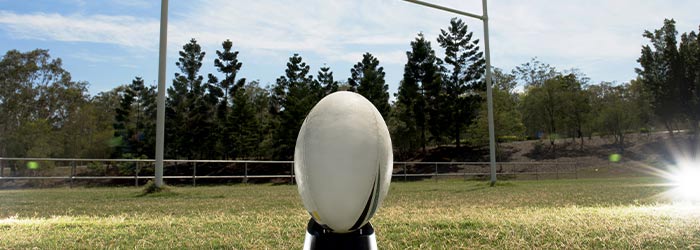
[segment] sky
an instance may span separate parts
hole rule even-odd
[[[192,38],[196,39],[206,53],[201,73],[220,75],[213,66],[216,50],[221,50],[221,43],[228,38],[232,41],[243,66],[238,76],[260,81],[261,85],[274,84],[276,78],[283,75],[289,57],[296,53],[303,57],[315,75],[321,66],[329,66],[337,80],[346,81],[350,74],[350,69],[367,52],[374,54],[384,68],[390,93],[396,93],[411,42],[420,31],[430,40],[439,57],[445,56],[436,41],[437,36],[456,15],[398,0],[266,0],[251,1],[231,0],[170,0],[167,55],[167,87],[171,84],[174,74],[179,71],[175,65],[179,49]],[[493,65],[508,71],[534,57],[561,70],[577,68],[589,77],[592,83],[607,81],[621,83],[636,78],[635,69],[642,45],[648,43],[641,33],[661,27],[665,18],[675,18],[679,33],[697,31],[700,24],[700,1],[694,0],[597,0],[583,1],[529,0],[493,0],[488,2],[491,60]],[[0,0],[0,53],[10,50],[28,51],[38,48],[49,50],[52,57],[62,59],[64,67],[71,73],[74,80],[89,82],[89,92],[93,95],[129,83],[137,76],[143,77],[147,84],[157,85],[160,0],[40,0],[32,1]],[[477,14],[482,14],[481,0],[433,0],[429,2]],[[470,29],[483,42],[483,24],[477,19],[463,17]]]

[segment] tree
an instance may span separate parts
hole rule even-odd
[[[271,95],[271,91],[268,89],[260,87],[258,81],[252,81],[246,84],[245,89],[246,94],[251,100],[251,105],[253,106],[255,123],[257,126],[255,130],[255,135],[251,134],[247,135],[257,140],[257,146],[250,157],[255,158],[272,158],[273,150],[276,146],[274,143],[274,134],[272,130],[275,128],[276,120],[270,112]]]
[[[404,81],[402,80],[398,88],[398,92],[395,94],[396,100],[394,107],[392,109],[391,125],[389,127],[392,134],[392,138],[397,138],[397,140],[392,139],[394,146],[398,147],[399,151],[408,152],[417,149],[421,143],[417,123],[415,105],[420,97],[418,84],[413,81]]]
[[[518,97],[515,91],[516,86],[518,85],[517,78],[514,74],[505,72],[501,69],[493,66],[492,73],[492,79],[493,89],[498,89],[505,92],[514,97]]]
[[[180,57],[176,63],[181,73],[175,73],[173,84],[168,90],[168,99],[166,112],[167,118],[166,143],[170,144],[169,148],[171,157],[178,157],[193,158],[211,156],[213,146],[212,141],[211,105],[207,96],[207,86],[203,84],[203,76],[199,74],[205,54],[195,39],[191,39],[189,43],[185,44],[179,53]]]
[[[52,58],[47,50],[37,49],[25,52],[14,50],[7,51],[0,59],[0,120],[0,155],[7,157],[50,157],[73,158],[95,155],[101,158],[109,158],[111,150],[106,143],[113,134],[112,122],[114,109],[106,110],[93,109],[92,102],[87,93],[87,82],[73,80],[69,72],[63,69],[61,58]],[[17,175],[23,170],[15,164],[9,164],[10,175]],[[51,168],[54,164],[42,164],[41,168]]]
[[[461,134],[465,126],[469,125],[473,120],[476,115],[478,107],[480,107],[482,100],[478,93],[485,90],[486,86],[483,80],[483,74],[485,71],[485,61],[478,45],[479,39],[472,40],[473,33],[468,31],[468,27],[461,19],[453,18],[447,30],[441,29],[441,33],[437,40],[441,47],[445,49],[445,55],[444,60],[446,64],[450,66],[445,72],[444,83],[444,104],[442,110],[444,110],[444,117],[458,149],[461,144]]]
[[[224,103],[223,107],[226,107],[228,105],[229,91],[234,92],[230,89],[240,85],[238,84],[234,85],[236,82],[236,78],[238,71],[242,68],[242,63],[238,61],[237,57],[239,53],[238,51],[232,51],[232,42],[228,39],[221,43],[222,45],[223,51],[216,50],[217,57],[214,61],[214,64],[218,71],[224,74],[224,78],[219,82],[220,87],[224,90],[224,98],[223,103]]]
[[[319,83],[323,88],[323,94],[324,96],[332,93],[338,91],[339,86],[338,82],[334,80],[332,71],[330,71],[330,67],[321,67],[319,73],[318,71],[317,80]]]
[[[237,58],[239,51],[232,51],[232,42],[227,39],[222,44],[223,51],[216,50],[217,57],[214,61],[215,66],[219,72],[224,74],[224,78],[220,81],[210,74],[209,96],[216,104],[216,120],[214,125],[217,129],[213,132],[216,136],[215,152],[221,157],[225,159],[236,156],[236,152],[239,145],[235,142],[233,133],[237,132],[235,128],[241,117],[237,115],[230,114],[229,106],[236,106],[231,100],[236,98],[237,93],[245,84],[246,78],[236,79],[238,73],[242,67],[242,63]]]
[[[139,158],[153,158],[155,155],[155,141],[156,106],[156,97],[157,95],[155,86],[145,86],[144,81],[141,77],[136,77],[128,87],[134,92],[134,101],[135,117],[134,132],[132,136],[135,156]]]
[[[260,122],[256,119],[256,111],[254,93],[249,84],[236,90],[233,95],[233,104],[230,115],[231,137],[232,147],[234,150],[232,156],[240,158],[245,158],[254,155],[261,139],[261,135],[258,131]]]
[[[516,79],[521,81],[524,86],[524,92],[521,97],[521,103],[520,107],[523,118],[523,123],[526,128],[526,133],[530,136],[534,136],[540,139],[546,133],[550,136],[557,137],[549,130],[554,126],[551,121],[547,127],[543,122],[549,118],[553,118],[554,114],[559,112],[554,110],[561,108],[557,106],[552,107],[552,105],[556,105],[559,98],[554,95],[559,91],[557,89],[560,84],[545,84],[550,80],[562,75],[555,68],[534,58],[528,62],[516,67],[512,72]],[[545,114],[545,106],[552,108],[548,108],[549,113]]]
[[[155,86],[145,86],[143,78],[136,77],[127,88],[132,96],[132,114],[133,124],[130,128],[132,134],[128,137],[129,143],[133,148],[133,153],[136,158],[152,158],[155,154],[155,141],[156,103],[156,93]]]
[[[351,91],[355,91],[369,100],[378,110],[384,118],[388,118],[390,110],[389,100],[388,85],[385,84],[383,67],[379,67],[379,63],[378,59],[368,52],[364,54],[362,60],[353,66],[351,70],[351,76],[348,80],[348,83],[351,87]]]
[[[276,127],[275,134],[275,140],[276,151],[274,154],[277,158],[288,159],[293,156],[294,149],[298,132],[302,124],[304,119],[313,106],[319,101],[319,97],[316,93],[321,91],[320,83],[313,81],[313,77],[307,73],[309,73],[310,68],[298,54],[294,54],[289,60],[285,74],[277,79],[276,84],[273,89],[272,104],[272,111],[279,122]]]
[[[494,123],[497,134],[497,146],[500,146],[500,142],[503,142],[520,139],[524,134],[525,128],[522,122],[522,117],[518,107],[519,98],[518,94],[513,91],[517,84],[515,75],[506,73],[498,68],[494,68],[492,73],[494,87],[492,92],[493,102]],[[488,117],[487,102],[482,102],[475,120],[468,128],[468,138],[473,145],[487,145],[489,133],[488,128]],[[483,90],[480,95],[485,96],[486,94]]]
[[[532,86],[527,89],[523,97],[522,104],[522,113],[524,118],[523,122],[530,131],[528,132],[536,134],[546,133],[550,141],[550,145],[554,147],[555,140],[559,137],[559,132],[560,126],[563,126],[563,118],[566,111],[565,105],[561,105],[565,100],[562,94],[567,85],[576,79],[572,76],[558,76],[554,78],[546,80],[542,86]]]
[[[570,73],[566,75],[559,75],[545,81],[543,85],[531,85],[526,91],[522,98],[521,107],[523,118],[523,122],[528,130],[528,133],[542,139],[542,135],[546,135],[554,152],[556,150],[555,145],[556,139],[561,138],[567,135],[572,138],[581,138],[581,147],[583,147],[583,130],[586,123],[590,119],[588,115],[591,109],[588,95],[584,90],[586,79],[581,73]]]
[[[124,87],[120,94],[120,98],[119,105],[116,110],[116,115],[114,119],[114,135],[116,143],[113,157],[117,158],[121,158],[127,155],[133,155],[133,146],[130,139],[135,132],[131,123],[132,106],[135,94],[132,88]]]
[[[114,130],[114,135],[115,149],[113,157],[124,158],[146,158],[154,156],[155,132],[155,121],[156,109],[155,102],[156,94],[154,86],[148,87],[144,86],[144,80],[140,77],[136,77],[131,84],[120,87],[115,89],[119,97],[119,106],[116,106],[113,126]]]
[[[406,113],[399,116],[403,119],[412,119],[416,122],[405,120],[402,122],[406,124],[415,124],[416,129],[419,133],[419,141],[424,154],[426,151],[426,146],[427,138],[426,134],[428,127],[428,115],[433,113],[429,113],[428,108],[427,96],[433,97],[430,92],[426,94],[426,90],[433,91],[440,82],[440,73],[437,59],[429,41],[425,40],[423,34],[419,33],[415,40],[411,42],[411,51],[407,51],[407,62],[404,67],[404,74],[403,79],[399,87],[398,100],[406,109],[401,109]]]
[[[499,88],[494,88],[492,93],[494,106],[493,106],[495,130],[498,134],[498,142],[513,140],[521,138],[525,130],[519,110],[517,108],[517,100],[509,93],[507,89]],[[468,137],[473,145],[488,145],[489,132],[488,129],[488,112],[486,103],[483,101],[475,120],[468,128]],[[486,95],[483,91],[481,94]]]
[[[110,91],[101,92],[94,96],[81,108],[75,123],[77,131],[81,131],[80,135],[74,138],[79,143],[80,157],[84,158],[101,159],[108,158],[112,156],[113,147],[110,146],[114,135],[113,122],[116,115],[116,110],[120,102],[119,95],[124,86],[120,86]],[[153,137],[155,137],[155,131],[152,131]],[[151,147],[156,146],[154,141]],[[151,152],[151,156],[156,152]]]
[[[589,79],[581,72],[577,69],[572,69],[569,74],[565,76],[566,81],[564,81],[563,89],[561,94],[563,102],[561,103],[564,112],[563,117],[565,125],[569,132],[569,136],[573,139],[578,138],[580,139],[580,149],[583,150],[584,144],[584,128],[587,122],[591,120],[589,116],[591,108],[587,94],[584,90]]]
[[[72,129],[77,122],[78,114],[87,101],[87,83],[72,80],[69,72],[62,68],[62,62],[60,58],[52,59],[47,50],[38,49],[27,52],[20,52],[16,50],[9,50],[0,61],[0,117],[0,155],[20,157],[73,157],[82,153],[72,148],[74,137],[79,135],[78,130]]]
[[[681,97],[683,110],[690,122],[690,128],[692,129],[695,141],[700,133],[699,122],[700,124],[700,36],[694,32],[682,33],[679,48],[679,62],[680,79]]]
[[[540,87],[545,84],[545,81],[553,78],[559,74],[554,67],[540,61],[535,57],[528,62],[516,67],[512,72],[517,78],[523,82],[526,89],[530,87]]]
[[[503,70],[493,67],[492,82],[494,86],[492,95],[493,97],[493,105],[494,121],[497,143],[507,141],[516,140],[524,136],[525,128],[522,122],[522,116],[518,107],[520,95],[514,91],[517,82],[515,75],[503,72]],[[474,121],[469,127],[468,133],[471,143],[477,145],[488,145],[488,117],[487,102],[482,102],[477,115]],[[482,91],[479,93],[485,99],[486,92]]]
[[[638,124],[640,128],[640,131],[645,131],[650,132],[651,130],[652,123],[654,119],[653,110],[651,103],[652,98],[649,92],[645,88],[641,80],[639,78],[631,80],[629,84],[629,93],[630,97],[634,103],[634,106],[638,117]]]
[[[399,88],[399,93],[395,94],[397,100],[391,109],[390,117],[387,123],[391,135],[393,148],[398,153],[393,156],[397,159],[406,159],[419,146],[418,135],[416,128],[414,116],[412,110],[407,107],[407,103],[410,104],[410,94],[415,92],[409,89],[414,86],[401,84]]]
[[[676,37],[677,33],[674,20],[665,19],[662,28],[653,32],[645,31],[643,36],[649,40],[651,44],[642,46],[641,57],[637,60],[642,67],[636,69],[642,83],[652,96],[652,106],[656,115],[666,127],[670,134],[673,135],[673,124],[679,117],[683,108],[681,101],[681,88],[682,72]]]
[[[85,134],[80,129],[78,118],[82,107],[88,103],[87,82],[67,80],[57,82],[48,87],[48,93],[51,97],[48,104],[53,113],[52,124],[52,132],[57,134],[56,140],[59,145],[59,150],[56,155],[68,157],[76,157],[83,153],[78,150],[84,146],[77,143],[76,138]]]
[[[604,82],[591,88],[591,93],[594,99],[595,109],[598,115],[594,121],[597,125],[597,129],[605,135],[612,135],[614,138],[614,143],[617,145],[620,152],[624,151],[625,136],[628,131],[639,125],[641,110],[637,105],[638,103],[630,90],[630,85],[626,84],[615,86],[608,82]]]

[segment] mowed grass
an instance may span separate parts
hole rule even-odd
[[[600,179],[503,182],[492,189],[483,182],[452,180],[393,183],[387,199],[372,220],[380,249],[440,249],[473,248],[514,249],[531,248],[580,248],[584,249],[639,248],[700,248],[700,204],[676,204],[659,197],[668,187],[656,185],[663,180],[652,178],[627,178],[623,179]],[[140,197],[138,188],[94,188],[19,190],[0,191],[0,248],[18,249],[29,248],[51,249],[140,248],[152,249],[175,248],[298,249],[303,245],[305,226],[309,218],[302,205],[295,185],[234,185],[209,187],[173,187],[172,192]]]

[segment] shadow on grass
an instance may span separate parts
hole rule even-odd
[[[454,190],[453,193],[464,193],[473,192],[486,189],[490,187],[486,186],[479,186],[477,187],[473,187],[466,189],[458,190]]]
[[[490,186],[490,182],[486,181],[488,182],[479,182],[479,183],[464,189],[453,190],[452,193],[466,193],[479,191],[484,190],[486,190],[490,188],[495,188]],[[510,182],[498,181],[500,182],[496,182],[495,187],[510,187],[517,186],[517,184]]]
[[[141,193],[135,196],[138,197],[168,197],[177,196],[177,193],[173,192],[171,188],[165,185],[160,187],[156,186],[154,182],[150,181],[144,186],[144,187]]]

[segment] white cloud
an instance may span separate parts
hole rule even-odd
[[[157,1],[153,1],[135,0],[116,0],[118,1],[114,1],[114,3],[120,5],[128,7],[137,8],[148,8],[154,6],[159,6],[161,2]]]
[[[404,64],[406,61],[406,51],[400,50],[393,50],[395,51],[377,52],[372,53],[380,62],[380,64]],[[348,62],[356,63],[362,60],[363,56],[367,52],[350,52],[341,55],[337,55],[338,58],[343,61]]]
[[[330,61],[338,61],[357,62],[357,50],[386,54],[386,62],[396,62],[396,47],[406,47],[416,32],[416,17],[423,11],[407,4],[394,1],[331,1],[313,0],[301,2],[288,0],[284,1],[255,1],[242,4],[232,1],[221,0],[217,1],[201,1],[186,13],[176,13],[172,25],[170,39],[181,44],[193,36],[206,47],[217,49],[221,41],[231,37],[235,46],[245,52],[254,49],[263,49],[268,51],[297,52],[311,52]],[[396,11],[397,7],[405,7],[405,11]],[[392,52],[386,52],[386,47],[393,47]]]
[[[259,1],[202,0],[172,2],[169,29],[169,55],[175,56],[183,44],[194,36],[211,55],[224,39],[231,39],[236,49],[256,60],[274,61],[276,65],[284,62],[291,53],[298,52],[304,55],[310,53],[329,62],[357,62],[365,51],[370,51],[384,63],[401,64],[405,61],[405,49],[418,31],[424,32],[427,38],[434,40],[441,28],[445,28],[453,15],[397,0],[328,1],[324,0],[267,0]],[[700,1],[640,1],[632,0],[618,1],[596,0],[587,1],[515,0],[489,1],[492,52],[494,64],[507,69],[536,56],[560,68],[579,67],[585,72],[601,72],[601,76],[591,76],[601,80],[625,80],[612,75],[610,68],[618,68],[630,71],[644,41],[641,35],[644,29],[657,29],[665,16],[677,19],[679,32],[697,30],[700,18],[695,12],[700,8]],[[20,14],[8,11],[0,11],[0,28],[15,38],[115,44],[131,49],[153,51],[157,48],[159,23],[158,17],[146,17],[43,13]],[[480,14],[481,0],[461,1],[433,0],[437,3]],[[465,19],[477,38],[482,38],[481,22],[473,19]],[[121,1],[142,8],[158,9],[156,4],[142,5],[140,1]]]
[[[128,47],[151,48],[157,47],[158,25],[156,20],[143,19],[131,16],[118,16],[96,15],[87,16],[78,14],[74,15],[64,15],[53,13],[18,14],[7,11],[0,11],[0,27],[7,30],[9,34],[16,38],[27,39],[50,40],[69,42],[89,42],[115,44]]]
[[[492,53],[496,65],[510,68],[536,56],[560,69],[576,67],[593,78],[593,82],[604,81],[627,81],[634,77],[634,68],[642,46],[646,41],[641,35],[645,29],[656,29],[661,26],[664,18],[675,18],[678,23],[677,29],[681,32],[690,31],[700,23],[700,17],[695,14],[700,7],[700,1],[618,1],[596,0],[573,3],[569,1],[548,1],[542,0],[524,1],[506,0],[493,2],[491,9],[492,33]]]

